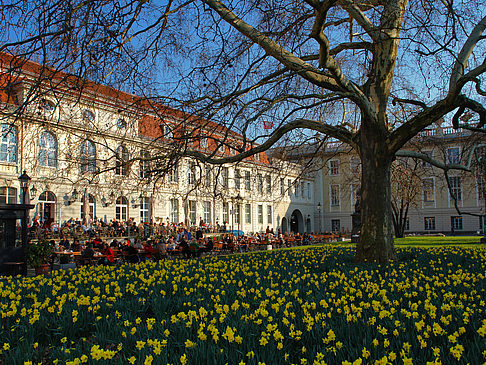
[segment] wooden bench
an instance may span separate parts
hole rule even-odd
[[[3,262],[2,266],[5,268],[4,270],[7,275],[19,275],[23,273],[23,269],[25,266],[25,262]]]

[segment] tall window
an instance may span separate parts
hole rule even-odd
[[[424,229],[427,230],[435,230],[436,228],[435,221],[435,217],[424,217]]]
[[[350,167],[351,173],[356,174],[358,174],[360,170],[360,161],[358,158],[352,157],[350,161]]]
[[[257,174],[257,190],[259,193],[263,193],[263,179],[262,174]]]
[[[196,207],[196,201],[194,200],[189,200],[189,220],[191,225],[196,225],[197,214]]]
[[[310,199],[311,199],[311,183],[307,183],[307,198]]]
[[[477,176],[477,180],[476,178],[477,184],[477,192],[478,200],[485,200],[486,194],[486,181],[481,177],[483,176]]]
[[[241,213],[240,208],[241,210],[241,206],[240,204],[236,204],[233,206],[234,212],[234,223],[239,224],[237,225],[241,224]]]
[[[330,160],[329,163],[329,173],[332,177],[333,176],[339,175],[339,160]]]
[[[356,184],[352,184],[351,187],[351,207],[353,210],[356,203],[358,194],[358,193],[360,189],[360,185]]]
[[[272,192],[272,186],[271,177],[272,176],[268,175],[266,177],[266,190],[267,194],[271,194]]]
[[[127,198],[122,196],[122,197],[117,198],[116,203],[115,212],[115,216],[116,220],[123,221],[127,221],[128,219],[128,202]]]
[[[296,180],[294,183],[294,193],[295,197],[298,197],[299,195],[299,184]]]
[[[222,184],[224,188],[228,188],[229,186],[229,171],[228,167],[222,167],[222,172],[221,170],[222,178]]]
[[[5,204],[16,204],[17,200],[17,190],[16,188],[8,187],[0,187],[0,203]]]
[[[252,223],[251,222],[251,204],[245,204],[245,222],[248,224]]]
[[[195,175],[196,163],[193,161],[192,160],[189,164],[188,179],[188,183],[192,185],[196,183],[196,173]]]
[[[206,188],[207,187],[211,187],[212,183],[212,174],[211,167],[207,165],[205,168]]]
[[[142,197],[144,196],[140,197],[140,222],[149,223],[150,223],[151,219],[150,212],[150,198],[148,197]]]
[[[450,192],[450,201],[452,205],[453,203],[454,197],[459,202],[463,201],[462,200],[462,181],[460,176],[456,176],[452,177],[449,177],[450,187],[451,187]]]
[[[432,159],[433,157],[433,151],[431,150],[427,150],[429,151],[422,151],[422,153],[426,155],[430,158]],[[422,167],[427,168],[431,167],[431,165],[430,163],[426,161],[422,161]]]
[[[206,223],[210,223],[212,221],[211,216],[211,202],[209,201],[204,201],[203,204],[203,218]]]
[[[280,178],[280,194],[283,196],[285,193],[285,182],[283,178]]]
[[[175,223],[179,223],[179,200],[174,198],[170,200],[170,214],[171,222]]]
[[[451,147],[447,149],[447,157],[448,163],[453,164],[459,164],[460,162],[460,148],[458,147]]]
[[[151,167],[150,160],[150,153],[147,151],[141,151],[141,156],[139,170],[140,168],[140,178],[145,179],[150,178],[150,171]]]
[[[178,183],[178,174],[179,176],[178,169],[178,165],[176,164],[172,167],[170,175],[170,182],[173,183]]]
[[[290,179],[288,179],[287,182],[288,187],[288,191],[286,192],[288,192],[288,196],[291,196],[291,193],[292,183]]]
[[[18,141],[17,129],[16,127],[8,124],[1,124],[0,127],[1,136],[0,145],[0,161],[7,162],[17,162],[17,139]]]
[[[462,230],[463,228],[463,221],[462,216],[451,216],[451,230]]]
[[[341,228],[340,225],[340,219],[332,219],[331,222],[331,228],[332,232],[339,232]]]
[[[229,223],[229,203],[227,202],[223,202],[223,222]]]
[[[116,151],[116,159],[115,174],[121,176],[128,176],[128,164],[129,156],[127,148],[124,146],[119,146]]]
[[[57,143],[56,139],[54,135],[48,132],[42,132],[40,136],[39,151],[39,165],[46,167],[53,167],[53,168],[57,167]]]
[[[241,186],[241,174],[239,169],[235,169],[235,173],[234,171],[235,177],[234,179],[235,183],[235,188],[236,190],[240,190]]]
[[[95,146],[93,142],[89,140],[84,140],[81,145],[80,168],[82,172],[96,172],[96,151]]]
[[[251,184],[250,171],[245,171],[245,190],[247,191],[251,191]]]
[[[268,205],[270,206],[267,206],[267,222],[268,224],[272,224],[273,219],[272,214],[272,206]]]
[[[258,222],[259,224],[263,224],[263,205],[258,205],[257,209],[258,217]]]
[[[336,184],[332,184],[330,187],[330,195],[331,207],[339,207],[340,205],[340,186]]]
[[[88,216],[89,220],[93,220],[96,215],[95,210],[96,206],[95,201],[95,197],[89,193],[88,198]],[[83,194],[83,196],[81,202],[81,206],[80,208],[81,212],[80,216],[82,221],[84,221],[85,217],[84,216],[84,203],[85,199]]]
[[[422,180],[423,184],[423,196],[424,202],[434,202],[435,200],[434,182],[434,178],[425,178]]]
[[[300,184],[301,192],[301,197],[304,198],[305,198],[305,186],[303,180]]]

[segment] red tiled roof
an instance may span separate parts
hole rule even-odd
[[[73,93],[73,88],[82,94],[82,98],[99,102],[116,107],[122,107],[140,114],[138,125],[140,136],[156,139],[163,137],[160,124],[172,125],[175,133],[184,127],[191,128],[184,132],[194,135],[194,131],[201,135],[202,129],[208,133],[207,137],[212,141],[227,135],[227,142],[236,144],[242,140],[242,136],[234,131],[228,130],[223,126],[214,122],[184,112],[163,104],[144,98],[104,85],[44,66],[38,63],[6,53],[0,53],[0,103],[15,103],[8,93],[9,87],[13,80],[17,82],[29,82],[40,76],[43,83],[55,84],[58,90],[68,93]],[[259,155],[259,163],[266,164],[270,163],[266,153],[262,151]],[[213,149],[217,147],[215,142],[210,142],[208,147]],[[255,161],[254,155],[244,160]],[[225,147],[225,154],[230,155],[229,149]],[[105,97],[102,102],[99,98],[100,94]],[[77,88],[78,84],[82,88]]]

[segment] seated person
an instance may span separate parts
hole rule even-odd
[[[145,260],[148,260],[153,258],[154,249],[153,248],[151,241],[147,241],[143,243],[144,256]]]
[[[173,238],[170,238],[168,242],[167,249],[167,250],[171,251],[175,250],[177,246]]]
[[[163,258],[167,258],[168,257],[167,248],[167,244],[161,239],[157,239],[159,240],[156,240],[154,248],[154,255],[153,255],[156,260],[159,260]]]
[[[182,250],[182,255],[185,257],[189,257],[190,253],[189,250],[189,246],[187,242],[183,236],[179,244]]]
[[[89,243],[86,248],[82,251],[81,256],[81,258],[84,263],[88,262],[93,259],[95,252],[93,248],[91,243]]]
[[[104,243],[100,252],[105,256],[105,257],[100,260],[100,263],[104,265],[113,265],[115,260],[114,253],[112,249],[105,243]]]
[[[69,240],[67,238],[63,237],[62,237],[59,243],[59,245],[63,247],[64,249],[68,249],[70,246]]]
[[[123,246],[122,250],[123,250],[126,260],[131,263],[138,263],[139,261],[138,250],[133,246],[135,245],[131,244],[127,246]]]
[[[82,246],[79,240],[79,239],[76,238],[71,246],[71,250],[74,252],[81,252],[82,250]]]

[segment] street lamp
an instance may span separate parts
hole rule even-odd
[[[31,178],[27,175],[25,169],[22,174],[18,178],[20,182],[21,194],[21,204],[24,205],[23,208],[24,213],[23,218],[21,221],[22,242],[22,246],[25,246],[27,243],[27,225],[29,218],[29,208],[28,204],[30,203],[30,198],[28,194],[28,188]]]
[[[240,206],[243,200],[243,199],[240,195],[240,193],[238,193],[238,194],[235,198],[236,203],[238,222],[237,220],[238,228],[238,236],[236,237],[239,237],[240,225],[241,215]]]
[[[27,197],[31,198],[27,195],[28,188],[31,178],[27,175],[25,169],[22,174],[18,178],[20,182],[21,194],[21,204],[28,204],[28,202],[26,200]]]
[[[319,233],[321,233],[321,209],[322,207],[320,201],[317,206],[318,215],[319,225],[318,224],[319,229]]]
[[[35,198],[37,191],[37,187],[36,189],[35,185],[31,185],[33,186],[30,189],[30,200],[32,200]]]

